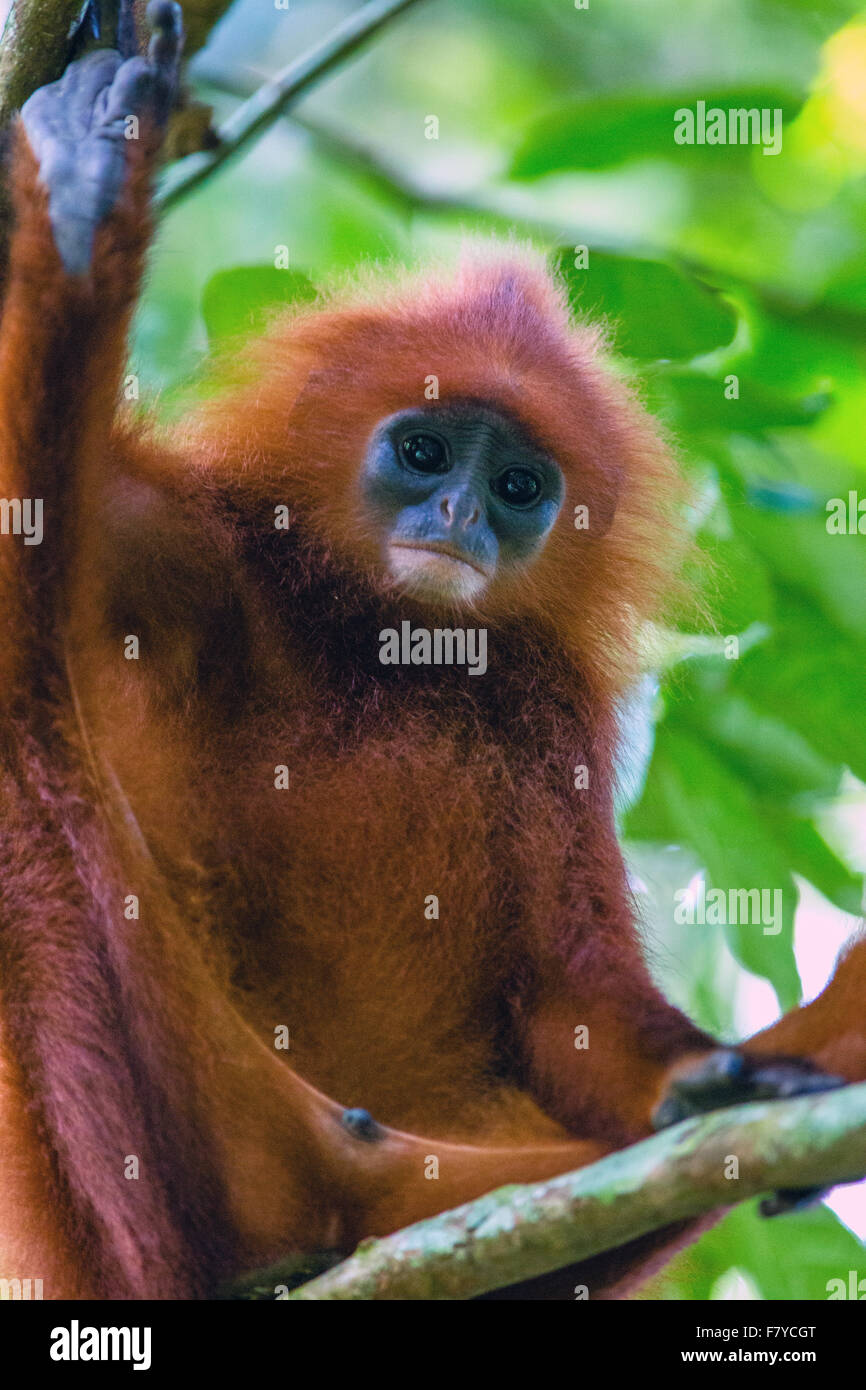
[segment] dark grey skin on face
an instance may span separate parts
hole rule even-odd
[[[360,483],[364,506],[382,532],[385,562],[393,578],[407,591],[423,599],[470,600],[480,596],[500,566],[525,562],[542,546],[561,509],[565,490],[561,469],[530,437],[517,421],[492,406],[469,402],[463,404],[407,409],[383,420],[373,435],[361,470]]]

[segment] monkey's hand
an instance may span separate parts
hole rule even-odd
[[[147,57],[122,58],[115,50],[97,50],[72,63],[59,80],[34,92],[22,108],[21,117],[30,144],[40,167],[40,177],[49,194],[49,214],[55,242],[65,270],[72,275],[84,274],[90,266],[95,230],[117,204],[125,177],[129,142],[145,137],[151,140],[161,133],[175,100],[183,35],[181,8],[174,0],[152,0],[146,15],[153,32]]]
[[[652,1117],[653,1127],[658,1130],[693,1116],[751,1101],[781,1099],[835,1089],[845,1084],[843,1079],[825,1073],[805,1059],[748,1055],[735,1049],[717,1048],[673,1076]],[[760,1208],[763,1215],[772,1216],[811,1205],[824,1194],[821,1188],[779,1191],[763,1201]]]

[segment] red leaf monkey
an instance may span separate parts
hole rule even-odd
[[[644,413],[598,363],[592,331],[569,325],[557,288],[535,261],[514,250],[469,262],[458,274],[375,290],[278,322],[248,360],[245,380],[170,441],[116,415],[126,336],[148,238],[147,177],[174,88],[181,38],[177,5],[150,7],[155,33],[147,59],[102,52],[83,58],[25,105],[13,167],[16,220],[0,339],[0,487],[18,527],[0,538],[0,787],[2,1058],[0,1089],[0,1274],[43,1277],[46,1296],[206,1297],[223,1278],[295,1250],[343,1249],[502,1184],[567,1171],[647,1134],[659,1100],[664,1121],[703,1106],[833,1084],[816,1066],[849,1080],[866,1077],[865,946],[854,948],[824,997],[739,1051],[722,1052],[655,991],[641,958],[611,812],[614,701],[629,673],[633,625],[653,607],[667,579],[663,540],[675,524],[676,476]],[[592,1262],[591,1294],[621,1292],[653,1242]],[[574,763],[588,766],[588,787],[575,790]],[[574,1049],[576,1026],[589,1026],[589,1049]],[[577,505],[588,506],[589,529],[574,528]]]

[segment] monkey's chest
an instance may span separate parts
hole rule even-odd
[[[417,729],[412,736],[366,741],[355,750],[328,757],[296,747],[284,787],[274,789],[269,832],[277,930],[253,974],[257,1023],[271,1036],[279,1023],[289,1027],[291,1063],[304,1075],[344,1103],[362,1105],[394,1124],[420,1123],[426,1110],[441,1116],[448,1097],[470,1097],[487,1084],[495,1068],[505,983],[513,967],[514,859],[509,855],[496,769],[490,756],[465,759],[448,735],[425,736]]]

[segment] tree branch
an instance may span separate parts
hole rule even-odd
[[[541,1183],[506,1187],[381,1240],[363,1243],[352,1257],[289,1294],[293,1300],[463,1300],[565,1267],[679,1221],[695,1218],[773,1190],[825,1187],[861,1178],[866,1172],[866,1083],[793,1100],[738,1106],[687,1121],[583,1169]],[[275,1288],[296,1277],[297,1259],[280,1263],[242,1281],[272,1295]],[[734,1157],[739,1177],[728,1177]]]
[[[362,8],[350,15],[320,43],[291,63],[272,79],[264,84],[230,116],[217,133],[219,144],[215,149],[196,153],[177,163],[165,174],[156,200],[163,209],[168,209],[195,188],[215,170],[235,155],[313,86],[417,0],[370,0]]]
[[[57,78],[66,64],[71,29],[81,10],[83,0],[13,0],[0,41],[0,129],[5,128],[12,116],[36,88]]]

